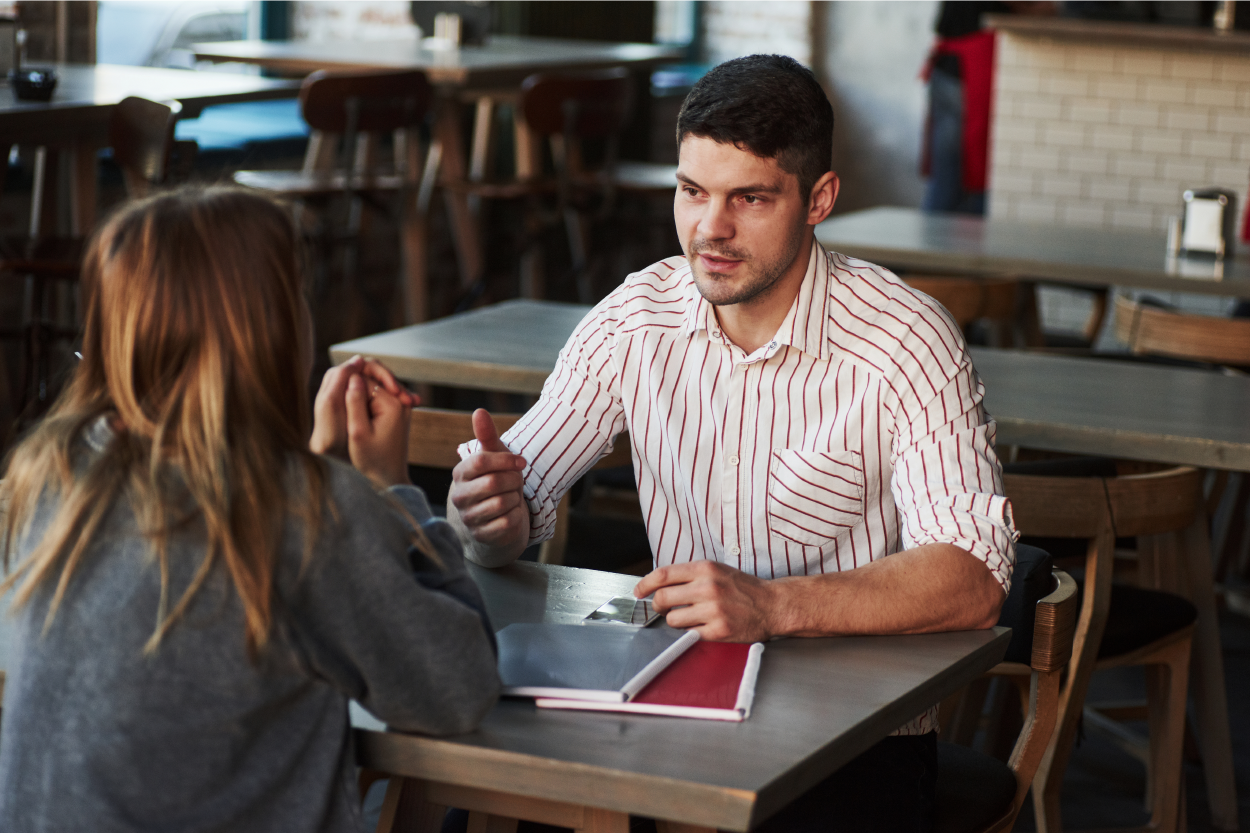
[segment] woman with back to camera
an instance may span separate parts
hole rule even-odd
[[[302,294],[298,236],[284,209],[265,198],[232,188],[176,191],[126,206],[103,226],[90,245],[82,273],[86,300],[83,358],[51,413],[13,453],[0,494],[8,509],[2,537],[16,617],[0,735],[0,830],[353,831],[362,829],[346,700],[353,697],[394,729],[437,734],[470,731],[495,701],[499,687],[489,623],[450,526],[432,517],[422,492],[407,484],[406,457],[409,396],[380,365],[357,360],[328,372],[315,405],[312,450],[349,458],[357,469],[309,450],[308,378],[312,354],[310,315]]]

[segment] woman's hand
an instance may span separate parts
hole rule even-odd
[[[309,446],[314,453],[325,454],[350,462],[348,443],[348,425],[346,405],[346,395],[350,379],[354,376],[363,376],[368,387],[378,386],[410,409],[419,403],[419,397],[403,388],[387,368],[374,360],[356,356],[343,364],[329,369],[324,376],[314,403],[314,427]]]
[[[380,384],[371,384],[366,376],[360,373],[351,375],[347,382],[345,400],[347,446],[349,459],[356,468],[381,487],[410,483],[407,471],[408,440],[411,417],[411,407]]]

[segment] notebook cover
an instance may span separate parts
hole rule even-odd
[[[662,628],[615,628],[549,624],[515,623],[498,632],[499,668],[505,695],[570,698],[608,702],[622,702],[647,685],[660,670],[698,640],[697,634]]]
[[[614,711],[733,721],[745,720],[750,714],[763,644],[716,643],[701,641],[696,643],[665,669],[646,687],[629,702],[581,702],[559,697],[541,697],[536,704],[543,708]]]

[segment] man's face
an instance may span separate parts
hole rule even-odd
[[[764,159],[731,144],[722,144],[708,138],[688,136],[680,143],[678,181],[674,207],[675,226],[700,293],[713,305],[741,304],[762,296],[784,276],[801,253],[808,213],[807,195],[800,195],[797,177],[782,170],[775,159]]]

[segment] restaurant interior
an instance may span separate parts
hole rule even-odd
[[[445,503],[471,410],[490,408],[501,430],[535,402],[558,351],[583,315],[632,273],[683,251],[673,220],[677,116],[689,89],[717,63],[752,53],[786,54],[812,70],[836,111],[832,159],[842,190],[815,238],[828,250],[881,265],[944,305],[972,348],[1020,532],[1085,584],[1050,701],[1028,656],[910,696],[941,703],[941,739],[1006,763],[1021,782],[1006,824],[939,824],[938,830],[1238,830],[1250,820],[1250,2],[939,3],[928,0],[627,0],[623,2],[320,0],[0,2],[0,119],[0,438],[6,451],[43,418],[81,356],[78,272],[85,239],[126,200],[185,183],[235,183],[288,201],[305,236],[316,347],[313,379],[356,353],[377,357],[438,413],[414,417],[409,472],[436,505]],[[653,565],[627,442],[620,443],[561,501],[555,538],[521,557],[540,565],[617,574],[626,588]],[[610,811],[673,812],[664,830],[749,829],[782,800],[784,779],[845,761],[834,740],[754,781],[731,779],[656,807],[604,798]],[[592,806],[597,792],[632,796],[652,782],[545,769],[548,746],[523,758],[557,785],[530,792],[520,776],[510,786],[529,801],[482,801],[470,829],[598,828],[550,808]],[[420,829],[385,785],[404,777],[438,782],[422,750],[357,740],[383,778],[365,797],[366,815],[380,830]],[[619,742],[627,761],[632,727],[674,718],[588,716],[568,732],[599,748]],[[1049,726],[1033,759],[1023,754],[1025,730],[1050,704]],[[882,719],[870,710],[842,735],[861,745]],[[451,796],[487,795],[479,777],[449,778]],[[1145,588],[1131,617],[1106,601]],[[468,757],[448,772],[494,771],[486,757]],[[948,38],[938,30],[957,5],[966,27]],[[558,801],[557,782],[597,784]],[[937,92],[946,77],[958,92],[954,110]],[[982,782],[968,779],[959,800],[975,803]],[[389,734],[354,711],[362,734]],[[763,692],[751,720],[768,720]],[[708,757],[732,754],[713,740]]]

